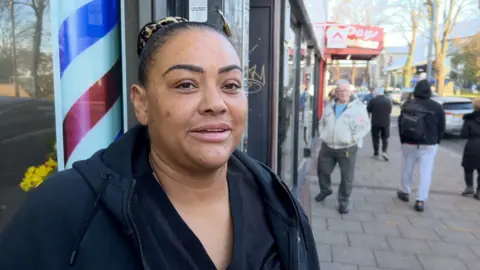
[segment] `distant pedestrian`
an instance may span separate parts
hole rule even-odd
[[[461,133],[461,137],[467,139],[467,142],[464,149],[462,160],[462,166],[464,169],[466,188],[462,195],[467,196],[473,195],[476,199],[480,200],[480,99],[473,100],[474,112],[464,116],[464,122]],[[475,170],[477,171],[477,188],[475,193],[473,178],[473,175]]]
[[[365,95],[362,100],[364,103],[368,105],[371,100],[375,97],[375,89],[371,87],[370,89],[369,87],[369,94]]]
[[[428,198],[435,158],[438,146],[443,136],[445,128],[445,114],[441,105],[435,101],[431,100],[432,92],[430,87],[430,83],[426,80],[421,80],[416,85],[413,93],[414,99],[408,101],[402,106],[401,113],[398,119],[399,134],[402,145],[403,160],[403,164],[400,190],[397,193],[398,198],[403,201],[409,201],[409,196],[413,179],[413,175],[415,166],[418,161],[420,175],[418,192],[414,209],[420,212],[424,211],[424,206],[425,202]]]
[[[368,103],[367,110],[371,117],[371,134],[374,153],[373,157],[376,159],[380,159],[379,151],[380,137],[382,142],[382,158],[386,161],[390,160],[387,154],[388,144],[388,140],[390,133],[390,117],[392,110],[392,102],[389,98],[385,97],[383,88],[377,88],[375,93],[375,97]]]
[[[320,192],[315,198],[316,201],[321,202],[328,196],[332,194],[331,185],[331,174],[338,162],[341,173],[341,182],[338,191],[339,212],[343,214],[348,213],[349,198],[351,194],[353,181],[358,144],[362,142],[363,137],[370,131],[370,123],[365,105],[358,99],[353,96],[350,87],[350,83],[345,80],[339,80],[336,84],[335,94],[336,98],[329,103],[325,108],[323,116],[319,124],[319,137],[322,142],[321,150],[318,157],[317,170],[319,180]]]

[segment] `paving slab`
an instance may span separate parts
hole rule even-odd
[[[437,156],[431,193],[424,213],[419,213],[413,210],[414,191],[408,204],[396,199],[396,191],[400,177],[401,163],[400,147],[393,134],[391,139],[390,162],[382,162],[371,160],[369,137],[365,141],[365,147],[359,150],[355,176],[356,177],[348,214],[339,214],[337,210],[337,196],[335,192],[322,203],[318,203],[313,199],[319,192],[315,166],[316,153],[308,165],[307,180],[310,184],[310,206],[312,214],[311,220],[318,249],[321,262],[321,269],[394,270],[480,270],[480,202],[471,198],[466,198],[459,195],[464,187],[459,155],[441,147]],[[333,190],[336,191],[340,178],[337,167],[332,176]],[[318,153],[318,149],[312,152]]]

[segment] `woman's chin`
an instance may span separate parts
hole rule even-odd
[[[216,169],[220,168],[225,165],[228,161],[233,151],[223,145],[215,146],[202,147],[199,149],[190,149],[190,154],[199,164],[202,167],[210,169]]]

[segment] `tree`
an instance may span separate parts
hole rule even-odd
[[[436,79],[436,90],[440,96],[444,91],[446,71],[445,66],[445,62],[449,46],[449,41],[450,35],[460,14],[465,12],[471,1],[465,0],[446,0],[446,10],[443,21],[438,19],[440,12],[436,12],[436,18],[433,18],[433,4],[439,9],[441,6],[442,0],[427,0],[428,13],[431,21],[437,21],[434,25],[434,36],[435,58],[433,65]],[[443,25],[442,29],[440,29],[440,25]]]
[[[459,51],[458,50],[452,58],[452,64],[458,66],[463,64],[463,79],[464,79],[470,82],[480,82],[480,33],[475,34],[469,41],[462,45]]]
[[[397,25],[396,30],[403,33],[406,40],[408,44],[408,52],[407,59],[403,68],[403,81],[405,87],[409,87],[415,69],[413,65],[413,62],[417,39],[417,35],[421,29],[422,23],[426,17],[426,11],[423,4],[422,0],[400,0],[394,5],[396,10],[395,17],[401,20],[401,23]]]
[[[43,23],[44,14],[47,7],[49,3],[49,0],[29,0],[25,1],[15,2],[20,5],[24,5],[32,9],[36,18],[34,26],[33,41],[32,52],[33,50],[31,70],[31,75],[34,79],[33,86],[35,90],[38,88],[38,81],[37,83],[39,65],[40,61],[40,52],[42,39]]]

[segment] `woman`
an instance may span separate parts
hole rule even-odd
[[[476,199],[480,200],[480,99],[473,100],[474,112],[464,116],[464,122],[461,133],[461,137],[468,140],[465,146],[462,159],[462,166],[464,169],[466,188],[462,195],[467,196],[473,195]],[[475,170],[477,171],[477,188],[475,193],[473,178],[473,175]]]
[[[268,168],[235,150],[241,139],[245,127],[248,105],[242,85],[242,69],[238,55],[226,36],[206,24],[189,22],[181,18],[168,18],[143,26],[139,37],[138,53],[140,57],[139,84],[132,85],[130,96],[140,125],[130,130],[114,143],[85,161],[75,163],[74,168],[56,174],[34,191],[0,237],[0,269],[188,269],[320,269],[311,229],[305,214],[288,190]]]

